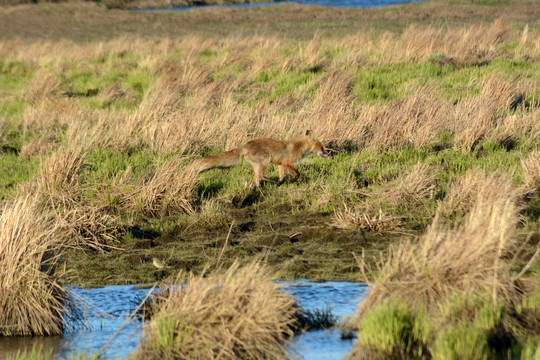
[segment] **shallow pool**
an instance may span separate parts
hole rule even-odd
[[[75,295],[93,306],[86,306],[86,319],[89,329],[83,329],[60,336],[48,337],[32,337],[0,338],[0,359],[4,359],[9,355],[14,355],[20,350],[37,346],[52,350],[56,357],[69,358],[70,353],[97,353],[124,323],[126,319],[150,290],[129,286],[110,286],[92,289],[71,289]],[[349,282],[331,282],[315,283],[301,280],[290,283],[283,289],[296,297],[301,307],[307,311],[330,308],[333,314],[339,317],[351,315],[361,301],[367,294],[367,287],[361,284]],[[296,336],[291,343],[290,353],[292,358],[319,359],[342,359],[351,349],[354,344],[352,340],[341,340],[339,333],[335,330],[315,330]],[[109,359],[124,358],[135,349],[142,334],[142,321],[131,320],[118,334],[104,352],[103,358]]]
[[[183,7],[162,8],[140,9],[132,9],[136,11],[156,11],[165,10],[184,11],[188,10],[212,7],[231,7],[236,8],[255,7],[270,6],[279,4],[288,3],[307,5],[315,5],[344,8],[362,8],[381,7],[406,3],[415,2],[421,2],[427,0],[300,0],[296,1],[282,1],[270,2],[248,3],[235,4],[217,5],[202,5]]]

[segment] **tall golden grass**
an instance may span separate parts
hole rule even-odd
[[[516,243],[515,233],[519,219],[520,203],[524,194],[523,189],[515,187],[507,177],[494,174],[490,175],[478,172],[470,172],[465,178],[456,182],[445,199],[440,203],[438,214],[424,236],[418,241],[404,241],[390,246],[387,257],[377,271],[368,296],[357,309],[355,317],[360,325],[372,314],[385,314],[385,320],[395,312],[401,318],[383,331],[403,330],[403,334],[391,333],[381,336],[362,337],[368,343],[358,342],[349,358],[366,358],[380,356],[420,354],[430,354],[430,346],[440,346],[448,339],[452,331],[444,333],[455,321],[458,312],[468,324],[479,317],[477,303],[490,305],[488,309],[499,309],[504,305],[510,313],[529,296],[523,292],[511,271],[512,264],[508,260],[511,249]],[[508,337],[512,339],[517,327],[521,335],[537,331],[535,322],[539,315],[532,312],[533,321],[528,325],[522,324],[524,320],[509,319],[488,326],[500,326],[501,338]],[[469,345],[457,343],[447,347],[458,353],[466,354]],[[448,225],[449,214],[458,220],[452,225]],[[491,350],[477,349],[482,358]],[[437,356],[441,357],[444,352],[442,346]],[[373,320],[365,325],[374,326]],[[376,344],[376,338],[382,341]]]
[[[438,216],[417,245],[407,241],[391,246],[387,258],[374,282],[368,297],[360,305],[357,315],[361,316],[376,304],[388,302],[395,297],[413,304],[425,304],[429,306],[436,306],[454,290],[469,292],[488,291],[492,292],[494,301],[499,299],[510,300],[517,294],[513,283],[510,278],[509,264],[502,259],[515,240],[513,237],[519,217],[519,192],[504,178],[480,175],[481,185],[476,185],[480,189],[471,205],[468,196],[461,195],[465,181],[456,185],[450,195],[449,203],[455,204],[462,211],[467,207],[471,207],[462,225],[455,228],[450,228],[442,222]],[[490,189],[494,184],[503,185],[502,189],[511,191],[495,191]]]
[[[193,35],[177,40],[148,41],[123,37],[106,42],[77,44],[68,41],[33,43],[20,40],[0,42],[0,53],[18,61],[51,67],[53,74],[41,70],[24,91],[33,104],[24,115],[25,129],[53,138],[47,130],[54,121],[66,130],[66,143],[86,149],[102,147],[125,151],[143,146],[159,154],[180,153],[198,153],[207,147],[231,149],[256,136],[291,138],[309,129],[314,130],[322,141],[336,147],[351,146],[384,149],[408,146],[424,146],[432,142],[441,131],[452,132],[454,145],[470,150],[482,139],[497,139],[501,134],[533,143],[540,139],[535,92],[539,85],[537,79],[501,77],[493,73],[485,78],[466,84],[466,88],[481,88],[481,93],[456,100],[446,99],[439,84],[431,82],[425,84],[409,83],[398,100],[373,104],[357,100],[353,92],[353,76],[374,66],[404,63],[423,63],[433,58],[444,66],[477,66],[498,59],[534,59],[540,56],[540,37],[525,29],[521,32],[513,29],[502,19],[491,24],[467,26],[452,31],[437,27],[410,27],[401,34],[360,32],[340,39],[315,37],[298,44],[285,40],[264,36],[202,39]],[[59,99],[60,86],[53,73],[74,69],[74,64],[88,59],[101,59],[109,65],[108,60],[146,68],[158,79],[143,96],[135,110],[88,109],[79,98]],[[275,70],[289,76],[309,68],[320,73],[312,91],[301,85],[276,99],[264,98],[252,103],[259,92],[273,92],[276,84],[255,81],[261,72]],[[99,89],[98,98],[133,97],[128,88]],[[50,151],[36,139],[27,152]],[[204,62],[200,58],[205,49],[216,54]],[[132,54],[136,60],[123,60],[118,54]],[[534,97],[530,106],[524,106],[526,97]],[[176,51],[186,55],[178,59],[173,57]],[[338,55],[330,56],[326,53],[335,49]],[[516,42],[516,48],[502,46]],[[230,69],[242,69],[236,73]],[[224,77],[216,77],[222,71]]]
[[[293,298],[280,290],[281,286],[273,282],[275,276],[261,261],[256,261],[241,267],[238,262],[233,263],[227,270],[221,269],[207,276],[202,275],[196,276],[190,275],[185,284],[162,290],[162,298],[157,301],[158,310],[145,330],[145,338],[140,344],[136,358],[148,359],[285,359],[287,355],[284,343],[288,337],[292,335],[292,327],[296,321],[294,316],[297,309]]]
[[[39,176],[28,182],[19,185],[17,196],[21,198],[32,197],[56,219],[55,226],[59,226],[70,240],[65,246],[90,249],[101,251],[105,248],[114,246],[119,235],[117,219],[113,216],[105,213],[102,209],[85,203],[82,199],[82,191],[79,177],[84,161],[84,154],[81,147],[68,147],[59,149],[48,157],[43,157],[39,169]]]
[[[77,313],[69,294],[55,279],[54,274],[61,250],[64,246],[67,238],[61,225],[51,214],[41,209],[39,200],[34,197],[27,197],[3,204],[0,214],[0,309],[0,336],[27,335],[60,335],[66,327],[70,327]]]
[[[528,159],[521,159],[521,164],[523,175],[523,180],[525,188],[528,193],[533,194],[540,195],[540,150],[535,150],[530,153]]]
[[[139,183],[132,192],[125,194],[121,201],[125,210],[138,212],[149,215],[162,216],[169,214],[187,213],[189,214],[194,212],[194,192],[196,181],[196,174],[185,170],[185,166],[181,166],[181,159],[176,158],[164,164],[158,166],[150,178],[140,180]]]
[[[462,178],[458,178],[452,185],[447,196],[443,200],[439,202],[438,213],[441,222],[445,222],[455,224],[461,224],[475,207],[479,201],[489,204],[498,202],[502,194],[507,194],[511,199],[519,200],[524,194],[525,190],[521,187],[517,187],[513,184],[508,175],[497,173],[489,173],[477,170],[471,170]]]

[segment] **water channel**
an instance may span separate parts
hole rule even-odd
[[[422,2],[427,0],[301,0],[297,1],[278,1],[270,2],[248,3],[217,5],[202,5],[182,7],[161,8],[143,9],[133,9],[139,11],[173,10],[180,11],[212,7],[230,7],[237,8],[256,7],[276,5],[285,3],[307,5],[314,5],[344,8],[364,8],[381,7],[407,3],[414,2]]]
[[[71,289],[75,295],[88,304],[86,308],[86,321],[89,328],[66,333],[62,336],[44,337],[0,337],[0,360],[15,355],[19,350],[30,349],[34,346],[53,351],[56,358],[69,358],[71,354],[85,353],[94,354],[98,352],[124,323],[126,319],[150,290],[132,285],[119,285],[90,289]],[[328,307],[334,315],[340,318],[352,315],[360,302],[367,294],[367,287],[362,284],[350,282],[328,282],[316,283],[299,280],[287,284],[284,289],[296,298],[299,304],[305,311],[324,310]],[[291,359],[341,359],[353,348],[354,340],[342,340],[338,331],[333,329],[309,331],[299,335],[291,341],[290,349]],[[142,334],[143,323],[139,320],[131,320],[118,334],[104,352],[103,358],[108,359],[124,358],[134,351]]]

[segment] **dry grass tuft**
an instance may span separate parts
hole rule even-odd
[[[183,167],[179,158],[176,158],[158,167],[150,178],[144,180],[134,189],[132,193],[126,195],[122,202],[127,211],[135,209],[142,213],[157,216],[163,216],[167,214],[182,213],[186,213],[190,214],[194,212],[194,199],[193,194],[196,182],[196,172],[186,171],[181,175]]]
[[[397,179],[390,182],[385,186],[376,190],[375,196],[380,197],[393,206],[405,207],[418,206],[424,203],[426,199],[433,197],[436,189],[436,175],[433,170],[429,165],[418,163],[413,168]]]
[[[64,149],[52,154],[49,158],[43,160],[40,166],[40,175],[37,181],[37,191],[41,194],[54,206],[58,203],[76,203],[79,197],[79,172],[83,164],[83,159],[84,155],[80,147],[73,147]]]
[[[27,89],[27,99],[31,102],[36,103],[53,99],[57,95],[61,81],[57,76],[49,73],[38,73],[34,78],[34,79]]]
[[[522,176],[526,191],[530,194],[535,194],[540,195],[540,151],[537,150],[530,153],[528,159],[521,159],[521,165],[523,174]]]
[[[19,186],[19,195],[24,196],[33,196],[41,201],[41,205],[51,211],[55,218],[56,224],[69,238],[69,243],[66,242],[65,246],[84,249],[92,249],[101,251],[117,242],[117,238],[119,234],[119,225],[115,217],[104,213],[101,209],[84,204],[81,200],[79,177],[79,173],[83,164],[84,155],[80,147],[73,147],[62,149],[43,160],[40,166],[40,176],[36,179]]]
[[[391,232],[399,229],[401,222],[398,218],[384,213],[379,208],[379,212],[373,215],[364,212],[354,211],[345,206],[345,210],[336,210],[334,214],[334,222],[331,224],[339,228],[348,229],[363,229],[375,232]]]
[[[295,321],[294,315],[297,310],[294,299],[280,290],[280,286],[274,283],[274,275],[259,260],[242,267],[236,261],[227,271],[220,270],[206,277],[190,275],[185,285],[161,292],[166,297],[159,301],[159,311],[145,330],[146,338],[139,346],[137,357],[147,359],[161,359],[165,358],[186,359],[286,359],[287,353],[283,343],[291,334],[291,327]]]
[[[460,223],[470,212],[478,202],[488,203],[496,203],[505,197],[509,196],[515,199],[519,199],[523,194],[523,190],[513,185],[509,177],[505,174],[491,173],[487,173],[483,171],[470,170],[465,177],[457,179],[452,185],[447,196],[439,204],[438,213],[442,220]]]
[[[56,221],[55,217],[40,210],[38,200],[34,197],[25,197],[3,205],[0,215],[0,309],[0,335],[5,336],[34,335],[60,335],[69,324],[68,320],[73,319],[76,313],[68,292],[57,283],[53,276],[60,251],[64,245],[66,237],[60,224]]]
[[[441,131],[446,130],[448,121],[446,113],[448,112],[448,104],[440,99],[437,89],[433,86],[425,86],[403,100],[398,101],[381,109],[372,114],[367,114],[367,120],[365,121],[370,137],[368,146],[373,149],[377,149],[400,148],[411,145],[418,147],[424,146],[430,144]]]
[[[369,295],[360,306],[357,315],[362,316],[377,304],[385,303],[396,297],[412,305],[424,304],[428,307],[437,307],[452,291],[477,292],[490,291],[494,300],[509,300],[516,295],[514,285],[510,278],[508,264],[501,259],[512,243],[512,238],[518,219],[518,210],[516,190],[503,193],[495,199],[488,197],[478,197],[463,225],[454,229],[447,229],[436,219],[418,244],[404,242],[390,247],[386,262],[382,266]]]
[[[71,237],[68,246],[80,249],[91,249],[103,252],[104,249],[113,247],[118,242],[118,238],[120,234],[118,221],[115,217],[107,214],[96,208],[86,206],[61,210],[57,216],[62,225],[63,230]]]

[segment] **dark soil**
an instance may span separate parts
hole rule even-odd
[[[282,279],[340,280],[363,281],[355,259],[364,252],[367,258],[376,260],[387,248],[389,243],[396,240],[397,235],[339,229],[329,225],[331,214],[302,212],[293,214],[291,210],[284,207],[262,210],[249,206],[239,209],[230,204],[230,216],[233,220],[232,224],[219,224],[197,223],[176,227],[171,231],[160,233],[150,227],[149,223],[142,222],[128,230],[121,244],[122,250],[111,250],[103,254],[96,252],[69,251],[64,258],[66,271],[61,277],[63,282],[84,287],[101,286],[107,284],[124,284],[147,283],[158,281],[173,281],[179,271],[199,273],[206,267],[210,270],[219,264],[227,265],[237,259],[243,262],[248,262],[257,257],[264,257],[271,266],[278,270]],[[165,262],[165,267],[159,269],[153,265],[153,257]]]

